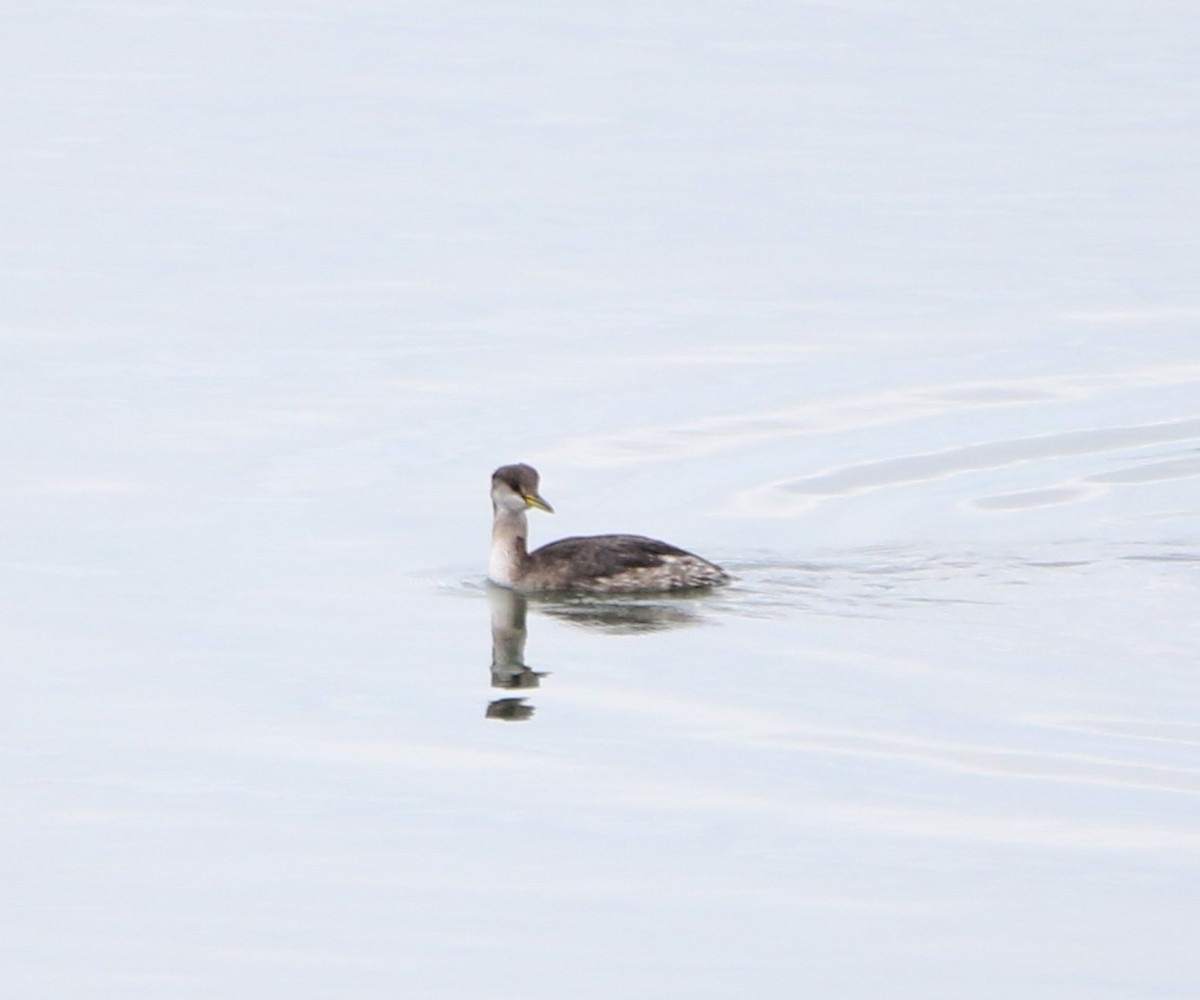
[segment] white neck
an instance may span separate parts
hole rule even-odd
[[[527,554],[526,542],[528,531],[525,510],[513,511],[497,506],[495,510],[488,573],[489,579],[503,586],[514,586]]]

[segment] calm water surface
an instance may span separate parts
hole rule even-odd
[[[400,8],[300,1],[217,11],[167,3],[50,5],[14,18],[4,72],[21,98],[8,122],[4,254],[4,596],[2,995],[23,998],[363,998],[857,997],[1183,1000],[1200,990],[1194,939],[1200,890],[1200,322],[1194,17],[1176,5],[1045,3],[972,14],[955,4],[602,5]],[[532,542],[607,530],[660,536],[724,563],[738,578],[728,589],[689,598],[526,601],[485,584],[490,470],[510,460],[537,464],[556,516],[531,515]]]

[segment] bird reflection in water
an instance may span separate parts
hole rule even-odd
[[[591,597],[533,598],[537,610],[568,623],[599,631],[617,634],[649,633],[701,624],[702,615],[679,599],[651,599]],[[506,691],[526,691],[537,688],[548,672],[534,670],[526,664],[527,613],[531,599],[506,588],[489,584],[487,590],[490,604],[492,645],[491,687]],[[485,717],[505,721],[525,721],[535,713],[535,707],[523,696],[508,696],[490,701]]]
[[[533,670],[524,662],[527,631],[526,622],[528,601],[525,597],[505,588],[489,585],[488,591],[491,614],[492,651],[491,674],[491,687],[503,690],[525,690],[537,688],[545,673]],[[532,716],[534,709],[523,697],[505,697],[489,702],[486,717],[506,721],[524,721]]]
[[[701,624],[702,615],[675,599],[653,600],[633,600],[623,597],[612,598],[598,597],[570,597],[554,601],[538,600],[539,609],[548,615],[572,624],[600,631],[618,634],[634,634],[656,632]]]

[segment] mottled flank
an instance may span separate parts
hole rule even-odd
[[[596,536],[567,538],[549,544],[531,553],[517,584],[521,590],[620,593],[660,591],[708,587],[728,582],[730,576],[718,566],[693,554],[661,541],[641,536],[614,534]]]

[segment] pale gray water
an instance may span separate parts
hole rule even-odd
[[[1175,3],[1014,3],[388,4],[254,1],[234,6],[169,3],[44,4],[11,13],[5,33],[3,295],[5,691],[0,728],[5,999],[789,997],[1072,1000],[1193,998],[1200,989],[1195,933],[1200,885],[1200,335],[1196,11]],[[729,565],[737,584],[701,599],[514,602],[484,586],[491,468],[516,459],[538,464],[556,517],[533,515],[533,540],[619,529],[663,537]]]

